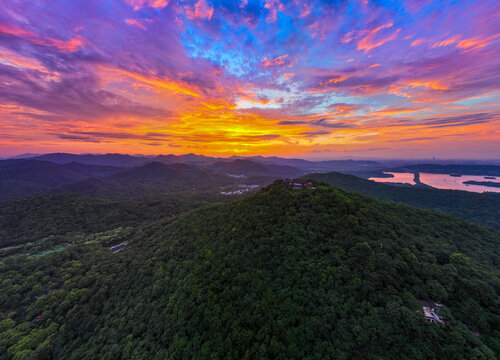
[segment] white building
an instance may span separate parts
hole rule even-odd
[[[444,320],[435,312],[439,311],[437,310],[443,305],[432,301],[420,300],[419,301],[423,308],[425,321],[429,323],[444,323]]]

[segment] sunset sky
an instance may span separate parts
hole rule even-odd
[[[500,158],[500,1],[403,1],[197,0],[2,0],[0,4],[0,156],[53,152],[169,154],[192,153],[218,156],[259,154],[313,158],[362,157],[422,158],[435,156],[441,158]]]

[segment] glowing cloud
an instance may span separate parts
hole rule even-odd
[[[210,20],[211,19],[214,12],[214,10],[212,6],[206,1],[208,0],[198,0],[194,5],[193,7],[188,7],[190,6],[185,7],[185,12],[186,16],[190,19],[206,19]]]
[[[133,6],[134,10],[138,10],[144,7],[149,7],[161,9],[167,6],[169,2],[168,0],[125,0],[125,1],[128,5]]]

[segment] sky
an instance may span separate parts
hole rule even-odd
[[[195,153],[216,156],[241,155],[276,155],[318,159],[344,157],[431,158],[500,158],[500,0],[471,1],[293,0],[1,0],[0,5],[0,156],[47,152],[162,154]]]

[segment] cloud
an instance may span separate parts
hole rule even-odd
[[[125,21],[128,25],[137,27],[143,30],[147,30],[147,28],[139,21],[135,19],[126,19]]]
[[[161,9],[166,7],[170,1],[166,0],[125,0],[126,3],[134,8],[134,10],[140,10],[141,8],[148,7]]]
[[[357,125],[353,123],[348,123],[340,121],[336,121],[332,119],[326,118],[321,118],[323,119],[315,120],[310,122],[311,125],[316,126],[331,128],[337,129],[348,128],[352,128],[357,127]]]
[[[279,125],[300,125],[309,123],[307,121],[295,120],[283,120],[278,122]]]
[[[128,132],[111,132],[89,131],[70,131],[63,134],[51,134],[56,136],[61,139],[68,140],[99,143],[102,142],[113,142],[117,140],[131,140],[154,141],[167,141],[171,137],[169,134],[157,133],[148,133],[140,134]]]
[[[214,12],[214,8],[209,4],[207,0],[199,0],[192,6],[185,6],[184,11],[186,15],[189,19],[205,19],[210,20]]]
[[[303,132],[299,134],[302,135],[309,137],[314,137],[323,135],[327,135],[331,133],[328,131],[321,130],[319,131],[313,131]]]
[[[394,106],[390,106],[383,109],[376,111],[371,114],[376,115],[392,115],[399,114],[412,113],[416,112],[429,110],[429,108],[406,107],[404,107]]]
[[[500,117],[492,113],[484,113],[476,113],[446,117],[432,117],[421,119],[416,120],[404,119],[400,119],[395,122],[388,125],[389,126],[422,126],[435,128],[458,127],[468,126],[487,123],[495,119],[499,119]]]
[[[309,91],[316,92],[320,92],[338,90],[342,90],[354,94],[371,94],[383,92],[387,90],[389,86],[395,83],[400,79],[400,75],[394,75],[378,77],[369,75],[345,77],[338,75],[334,75],[321,80],[309,87]]]
[[[329,104],[328,108],[334,110],[339,113],[348,113],[352,111],[362,109],[364,105],[356,104],[339,103],[335,103],[330,105]]]
[[[342,41],[345,43],[348,43],[352,41],[357,41],[357,49],[362,50],[366,53],[367,52],[397,38],[401,28],[389,33],[386,31],[394,25],[390,22],[379,26],[371,30],[367,30],[353,31],[346,34]]]
[[[421,38],[415,40],[410,44],[413,48],[413,46],[418,46],[424,43],[425,41],[425,39]]]
[[[44,75],[38,73],[7,69],[0,66],[0,101],[4,103],[12,103],[44,111],[43,117],[63,120],[68,117],[72,119],[78,119],[92,121],[109,116],[133,116],[149,118],[160,117],[167,117],[171,114],[167,110],[139,104],[122,96],[98,87],[98,79],[92,76],[78,74],[71,76],[67,76],[58,80],[46,80]],[[15,83],[10,82],[15,78]]]
[[[70,53],[75,52],[85,45],[86,41],[83,37],[77,36],[65,40],[49,37],[42,37],[32,31],[23,29],[17,25],[9,25],[0,23],[0,36],[4,36],[27,42],[34,45],[53,48],[57,51],[62,52],[68,52]]]
[[[272,66],[283,65],[287,63],[286,59],[289,55],[287,54],[285,54],[274,58],[268,59],[270,58],[263,58],[261,61],[261,65],[266,67],[268,66]]]

